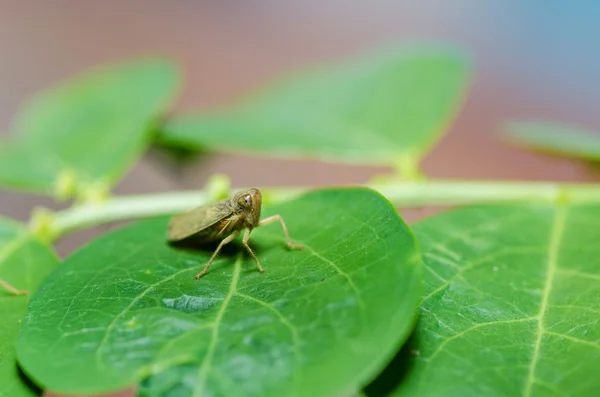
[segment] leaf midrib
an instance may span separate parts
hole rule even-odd
[[[558,268],[557,263],[561,242],[565,227],[567,211],[565,205],[558,205],[555,214],[550,236],[550,247],[546,271],[545,285],[539,311],[536,317],[538,322],[538,332],[533,351],[533,356],[530,364],[527,378],[523,393],[523,397],[530,397],[532,392],[533,385],[535,382],[535,373],[540,354],[541,347],[543,336],[546,332],[544,328],[544,314],[546,313],[555,275]]]
[[[436,349],[434,353],[427,358],[427,361],[431,361],[449,342],[475,329],[485,326],[495,325],[507,323],[508,324],[519,322],[536,321],[538,324],[538,329],[533,346],[532,357],[528,367],[528,372],[522,394],[525,397],[531,397],[533,392],[533,385],[539,381],[536,378],[536,371],[537,365],[540,359],[541,348],[544,335],[552,335],[570,340],[575,343],[581,343],[587,346],[600,349],[600,345],[595,343],[559,333],[552,332],[547,330],[544,325],[545,315],[548,310],[554,281],[556,274],[564,270],[558,267],[558,259],[565,228],[567,213],[567,205],[563,204],[557,204],[555,208],[554,215],[549,235],[547,262],[545,271],[544,286],[538,312],[535,316],[517,319],[493,321],[476,325],[458,333],[447,339]],[[422,298],[421,305],[425,302],[433,295],[444,288],[436,288],[434,292]],[[534,247],[526,247],[522,250],[526,252]],[[578,273],[575,271],[570,271],[565,269],[564,272],[569,272]],[[448,281],[442,286],[447,287],[449,283]],[[464,272],[464,268],[460,268],[459,272]]]
[[[240,273],[241,271],[241,255],[238,255],[235,264],[230,287],[215,318],[214,325],[212,328],[211,340],[204,360],[203,360],[198,372],[198,381],[195,386],[193,396],[195,397],[199,397],[203,395],[204,387],[206,382],[206,378],[214,355],[219,335],[220,324],[231,299],[236,292]]]

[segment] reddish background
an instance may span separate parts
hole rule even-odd
[[[515,119],[542,119],[572,123],[600,131],[599,86],[600,54],[597,50],[597,39],[600,35],[600,2],[441,0],[407,1],[309,0],[300,2],[270,0],[258,1],[120,1],[86,2],[73,0],[37,1],[0,0],[0,131],[9,131],[11,119],[21,103],[35,92],[98,63],[151,54],[170,56],[181,63],[186,73],[184,87],[175,109],[179,111],[222,105],[282,73],[324,61],[351,56],[393,40],[412,39],[444,40],[464,46],[474,60],[475,76],[464,108],[442,143],[423,161],[424,170],[435,177],[506,179],[571,180],[597,180],[598,174],[589,167],[567,160],[546,157],[502,145],[498,139],[504,122]],[[313,162],[270,160],[239,156],[212,155],[184,172],[163,167],[153,156],[146,156],[117,187],[118,194],[144,193],[201,187],[212,172],[228,173],[234,185],[320,185],[362,183],[386,169],[345,166]],[[0,191],[0,213],[26,221],[34,205],[58,208],[49,199]],[[69,235],[57,244],[59,252],[63,256],[108,226]],[[409,221],[419,215],[408,212]]]

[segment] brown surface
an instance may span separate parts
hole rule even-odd
[[[583,112],[572,99],[564,101],[557,85],[556,96],[541,95],[546,92],[532,82],[528,87],[520,84],[532,68],[517,56],[528,48],[510,42],[511,36],[492,23],[500,6],[491,2],[484,8],[477,0],[462,0],[450,3],[439,0],[431,0],[409,5],[388,4],[384,1],[364,2],[331,2],[307,1],[301,6],[294,2],[258,1],[250,3],[225,1],[191,2],[132,1],[122,2],[80,2],[74,1],[30,2],[0,0],[0,82],[0,131],[8,130],[12,116],[20,104],[36,91],[98,63],[152,53],[171,56],[182,63],[187,77],[175,111],[223,105],[281,73],[323,61],[349,56],[395,39],[432,38],[458,43],[471,53],[475,63],[474,81],[463,110],[447,136],[423,163],[424,170],[435,177],[561,180],[584,180],[597,177],[579,165],[565,160],[551,159],[502,145],[497,140],[503,122],[510,119],[536,117],[582,124],[600,130],[600,121],[594,112]],[[364,182],[386,169],[307,162],[212,155],[185,171],[165,169],[154,157],[145,157],[117,187],[118,194],[139,193],[199,187],[212,172],[228,173],[234,185],[326,185]],[[28,219],[31,208],[36,205],[56,207],[50,200],[0,191],[0,212],[22,220]],[[58,245],[60,254],[66,254],[97,233],[84,231],[64,238]],[[514,55],[510,74],[504,69],[509,55]],[[548,63],[540,59],[540,70],[548,69]]]
[[[10,121],[20,103],[38,90],[97,63],[152,53],[172,56],[184,65],[187,80],[176,109],[181,110],[226,104],[240,94],[267,81],[281,72],[297,69],[316,62],[350,55],[394,39],[413,38],[439,38],[459,43],[472,53],[476,63],[474,83],[464,108],[449,134],[424,162],[424,169],[434,177],[564,180],[588,180],[599,177],[579,165],[565,160],[552,159],[500,145],[496,139],[502,122],[508,119],[537,117],[579,123],[600,131],[600,119],[586,97],[576,102],[577,95],[565,95],[564,86],[544,74],[554,63],[530,56],[526,65],[520,53],[535,51],[510,34],[516,28],[507,22],[536,25],[531,21],[512,17],[519,12],[518,2],[482,2],[478,0],[406,2],[396,6],[391,2],[329,1],[282,2],[278,1],[114,1],[92,2],[70,1],[34,2],[0,0],[0,130],[8,130]],[[234,185],[272,185],[361,183],[386,170],[299,161],[283,161],[214,155],[183,172],[166,169],[153,157],[147,156],[116,189],[121,194],[163,191],[201,186],[212,172],[229,174]],[[25,221],[34,205],[55,206],[47,199],[0,191],[0,212]],[[64,255],[106,227],[69,235],[58,244],[59,252]],[[407,219],[416,219],[422,212],[406,212]],[[531,70],[541,73],[530,77]]]

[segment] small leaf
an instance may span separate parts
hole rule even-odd
[[[463,208],[432,217],[415,225],[414,230],[422,249],[425,266],[424,289],[420,318],[412,345],[408,349],[412,362],[395,396],[554,396],[593,396],[600,387],[600,378],[590,375],[596,373],[600,359],[600,261],[598,253],[600,206],[507,205]]]
[[[63,198],[71,194],[83,195],[86,186],[113,185],[144,150],[149,142],[151,131],[159,117],[169,104],[177,86],[178,74],[173,64],[163,60],[144,60],[102,68],[77,77],[50,90],[41,93],[26,104],[16,118],[12,139],[0,146],[0,185],[54,195]]]
[[[70,257],[49,278],[31,302],[19,342],[19,361],[36,382],[51,390],[66,393],[92,393],[112,391],[143,381],[142,395],[151,396],[208,394],[234,396],[288,396],[300,390],[302,395],[319,396],[343,395],[358,389],[375,376],[408,335],[414,323],[420,284],[420,260],[413,236],[390,203],[377,193],[363,188],[316,191],[294,201],[264,209],[264,217],[278,212],[285,220],[293,240],[306,246],[303,251],[287,249],[280,225],[263,226],[254,230],[250,241],[266,272],[259,274],[253,260],[238,246],[231,245],[215,262],[205,276],[198,281],[193,278],[210,257],[212,250],[183,251],[166,245],[166,217],[142,222],[99,238]]]
[[[14,295],[0,287],[0,395],[13,397],[30,396],[38,395],[21,378],[18,371],[16,359],[16,346],[17,335],[24,317],[27,302],[42,280],[54,269],[58,262],[51,248],[37,240],[21,225],[5,218],[0,217],[0,279],[6,281],[16,288],[29,291],[27,295]]]
[[[536,149],[544,152],[595,161],[600,161],[600,133],[586,130],[571,126],[551,123],[537,122],[521,122],[508,125],[508,137],[509,141],[520,146]]]
[[[395,165],[407,157],[418,161],[428,151],[445,131],[458,110],[466,89],[469,71],[467,61],[461,53],[445,48],[423,48],[387,49],[329,69],[304,73],[288,81],[282,81],[229,111],[213,114],[188,115],[176,118],[165,125],[160,138],[163,142],[191,147],[279,156],[309,156],[325,160],[372,164]]]

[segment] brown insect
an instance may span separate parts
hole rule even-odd
[[[264,272],[257,257],[248,244],[251,231],[255,228],[279,221],[286,237],[287,244],[290,248],[303,249],[302,245],[292,243],[285,223],[280,215],[274,215],[260,221],[262,198],[261,192],[257,189],[253,188],[237,193],[231,198],[225,199],[215,203],[205,205],[175,216],[171,218],[168,228],[167,238],[169,242],[174,243],[190,240],[200,244],[221,240],[218,246],[202,271],[195,276],[196,280],[204,275],[223,246],[232,241],[244,230],[242,243],[246,249],[255,260],[260,273]]]

